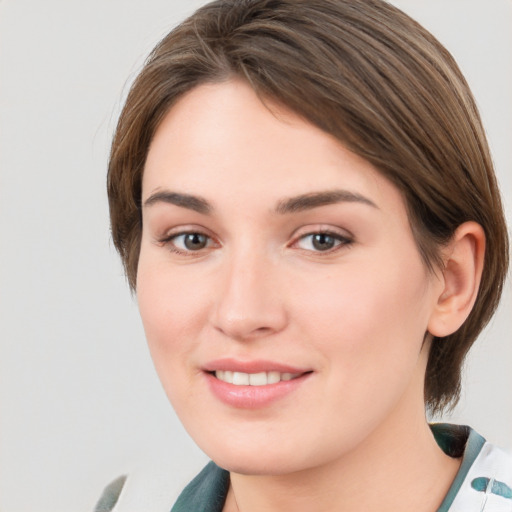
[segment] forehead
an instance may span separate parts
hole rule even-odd
[[[143,176],[143,201],[156,191],[167,188],[185,193],[192,193],[211,198],[213,202],[238,197],[240,205],[248,206],[255,197],[259,202],[276,201],[280,198],[336,188],[368,196],[375,203],[385,200],[403,210],[403,203],[400,192],[367,161],[349,151],[336,139],[294,113],[272,101],[262,102],[249,85],[239,79],[225,82],[198,86],[181,98],[169,111],[157,130],[150,147]]]

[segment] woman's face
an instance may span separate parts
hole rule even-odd
[[[402,198],[398,190],[365,160],[349,152],[335,139],[285,109],[270,103],[265,107],[246,83],[237,80],[196,87],[175,105],[158,128],[148,154],[143,181],[143,232],[137,283],[138,302],[152,357],[166,392],[182,422],[199,446],[216,462],[231,471],[258,474],[280,474],[327,464],[396,432],[397,426],[423,413],[423,385],[428,343],[422,344],[443,283],[426,270],[413,238]]]

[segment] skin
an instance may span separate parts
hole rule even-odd
[[[238,80],[198,86],[178,101],[160,125],[150,147],[143,178],[143,232],[137,280],[138,303],[153,360],[166,393],[189,434],[214,461],[231,472],[231,486],[224,510],[259,510],[436,511],[452,481],[461,462],[446,456],[438,447],[426,422],[423,401],[424,378],[430,340],[429,331],[436,335],[455,329],[469,313],[478,285],[478,264],[458,264],[484,252],[477,225],[467,224],[445,250],[447,272],[428,272],[415,245],[401,193],[366,161],[345,149],[338,141],[271,101],[264,105],[248,85]],[[268,360],[308,370],[308,377],[293,392],[264,407],[248,409],[225,404],[210,391],[203,369],[211,361],[225,356],[241,361]],[[283,213],[288,198],[331,190],[344,192],[334,202]],[[202,233],[207,245],[186,247],[183,233]],[[311,234],[331,232],[333,248],[317,247]]]

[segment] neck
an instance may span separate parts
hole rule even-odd
[[[427,423],[422,406],[412,417],[409,408],[405,417],[400,411],[351,452],[338,459],[318,467],[313,467],[285,475],[244,475],[231,473],[231,484],[224,511],[254,512],[264,510],[268,512],[288,510],[299,512],[314,510],[318,512],[336,511],[365,512],[372,510],[399,512],[403,511],[430,512],[437,510],[450,487],[460,466],[460,461],[449,457],[439,448]]]

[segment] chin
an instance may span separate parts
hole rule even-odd
[[[257,455],[250,457],[239,454],[233,457],[224,455],[220,457],[211,459],[219,466],[230,472],[244,475],[265,476],[275,476],[289,474],[306,468],[302,467],[298,464],[283,463],[283,460],[279,457],[273,456],[269,458],[263,457]]]
[[[305,449],[301,450],[296,447],[301,446],[305,448],[303,443],[295,443],[291,446],[284,442],[278,448],[275,443],[265,440],[259,443],[248,438],[237,443],[232,440],[207,446],[200,446],[207,455],[220,467],[231,472],[245,475],[272,476],[285,475],[308,469],[321,463],[318,452],[313,454]]]

